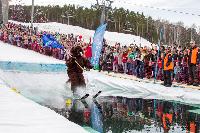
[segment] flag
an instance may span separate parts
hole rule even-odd
[[[107,24],[102,24],[104,25],[100,25],[95,32],[93,40],[92,49],[92,56],[91,63],[94,67],[95,68],[99,66],[99,60],[101,52],[103,45],[103,40]]]
[[[47,47],[58,48],[65,48],[60,44],[59,43],[56,39],[54,39],[56,38],[49,34],[44,34],[42,37],[43,43],[43,47]]]

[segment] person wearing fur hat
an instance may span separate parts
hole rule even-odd
[[[84,78],[83,74],[84,68],[90,69],[93,67],[90,64],[90,63],[87,59],[83,57],[83,51],[81,47],[80,46],[76,46],[71,49],[71,57],[69,57],[66,61],[67,68],[67,72],[69,79],[71,83],[71,89],[74,93],[76,91],[77,87],[86,87],[85,79]]]

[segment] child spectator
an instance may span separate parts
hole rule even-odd
[[[180,78],[181,68],[178,61],[177,63],[176,61],[176,66],[174,68],[174,73],[176,82],[180,83],[178,82],[180,82]]]
[[[18,35],[17,34],[15,39],[17,43],[18,48],[19,47],[21,47],[21,45],[20,36]]]
[[[12,33],[10,33],[8,37],[9,42],[12,46],[13,44],[13,38],[14,38]]]
[[[113,72],[118,72],[118,61],[119,55],[116,49],[114,50],[114,54],[113,67]]]

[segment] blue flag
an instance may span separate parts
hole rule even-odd
[[[42,38],[43,42],[43,47],[47,47],[58,48],[65,48],[54,38],[56,37],[52,37],[54,36],[49,34],[44,34]]]
[[[97,29],[94,35],[92,47],[92,56],[91,63],[94,67],[98,67],[99,65],[99,60],[103,44],[103,40],[107,24],[102,24],[104,25],[100,25]]]

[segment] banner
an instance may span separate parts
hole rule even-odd
[[[97,29],[94,35],[92,47],[92,57],[91,64],[95,67],[93,68],[98,68],[99,64],[99,60],[103,44],[104,33],[105,33],[106,28],[107,24],[102,24],[104,25],[100,25]]]
[[[47,47],[58,48],[65,48],[60,44],[59,43],[55,38],[56,37],[51,36],[53,35],[48,34],[44,34],[42,38],[43,42],[43,47]]]

